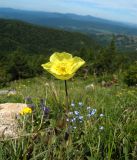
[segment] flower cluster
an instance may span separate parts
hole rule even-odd
[[[87,121],[91,122],[88,120],[92,119],[90,120],[95,121],[99,118],[105,117],[104,116],[104,114],[102,113],[98,114],[100,113],[97,113],[97,109],[95,108],[89,107],[91,106],[85,107],[84,108],[84,103],[82,102],[74,103],[74,101],[72,101],[71,106],[73,108],[70,108],[74,111],[69,112],[68,115],[69,118],[66,119],[66,121],[71,123],[71,127],[73,126],[74,129],[76,129],[76,125],[79,124],[85,124],[81,122]],[[104,126],[99,126],[99,130],[103,130],[104,128]]]

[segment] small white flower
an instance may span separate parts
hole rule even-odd
[[[74,101],[73,103],[72,101],[71,106],[74,107],[75,105]]]
[[[91,109],[90,105],[88,108],[87,106],[87,110],[90,110]]]
[[[80,107],[84,105],[82,104],[84,103],[80,102],[78,104]]]
[[[73,115],[73,112],[69,112],[69,115]]]
[[[103,117],[104,115],[105,114],[100,114],[100,117]]]
[[[69,122],[69,118],[67,118],[66,121]]]
[[[72,128],[76,129],[78,127],[75,126]]]
[[[99,129],[102,130],[105,128],[102,126],[100,126]]]

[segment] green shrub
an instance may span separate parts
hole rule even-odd
[[[0,66],[0,87],[2,87],[6,85],[6,83],[10,81],[11,80],[11,76],[8,72],[7,74],[7,70],[3,67]]]
[[[127,71],[126,72],[124,76],[124,82],[129,86],[133,86],[137,85],[137,61],[135,64],[131,65]]]

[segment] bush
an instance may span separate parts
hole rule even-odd
[[[7,71],[5,68],[0,66],[0,87],[2,87],[6,85],[6,83],[10,81],[11,80],[11,76]]]
[[[133,86],[137,85],[137,61],[135,64],[130,66],[128,70],[126,72],[124,76],[124,82],[129,86]]]

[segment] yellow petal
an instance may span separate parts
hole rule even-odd
[[[73,77],[75,73],[71,74],[63,75],[59,75],[52,73],[50,73],[58,79],[63,80],[67,80]]]
[[[50,62],[59,61],[63,61],[64,59],[68,60],[72,58],[72,55],[66,52],[62,52],[62,53],[55,52],[55,54],[54,52],[52,56],[51,54],[50,61]]]
[[[52,67],[52,63],[50,62],[40,65],[45,69],[48,70]]]
[[[52,66],[55,65],[53,63],[49,62],[41,65],[45,70],[46,70],[53,75],[54,75],[54,71]]]
[[[53,68],[54,64],[54,63],[49,62],[45,64],[41,64],[43,65],[41,66],[54,76],[58,79],[63,80],[67,80],[73,77],[74,75],[74,73],[70,74],[67,74],[63,75],[58,73],[58,71],[54,70],[54,66]]]
[[[74,73],[83,65],[85,64],[85,61],[79,57],[74,57],[73,59],[73,63],[71,67],[72,67],[71,71]]]

